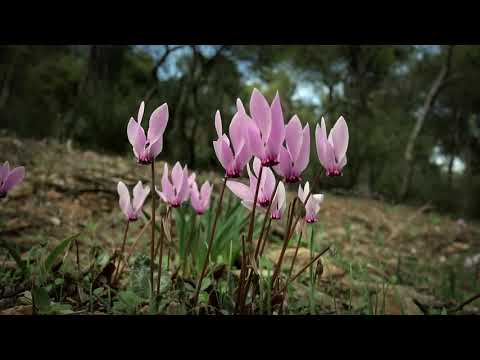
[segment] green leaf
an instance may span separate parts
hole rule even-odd
[[[211,284],[211,280],[209,278],[205,278],[202,282],[201,291],[203,291],[208,288]]]
[[[36,308],[42,313],[47,312],[49,308],[50,304],[50,299],[48,293],[48,292],[45,288],[41,287],[37,288],[33,288],[32,291],[32,295]]]
[[[50,271],[54,264],[54,263],[58,256],[60,256],[68,247],[73,239],[74,239],[80,235],[80,233],[79,233],[65,239],[58,245],[54,248],[48,256],[45,262],[45,267],[47,271]]]

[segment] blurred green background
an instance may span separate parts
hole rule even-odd
[[[126,137],[126,128],[129,117],[136,116],[141,99],[146,101],[146,123],[152,110],[167,101],[171,118],[164,137],[164,149],[161,159],[186,163],[193,169],[220,169],[211,146],[215,136],[214,113],[219,108],[225,128],[235,110],[235,101],[238,96],[247,104],[253,87],[258,87],[271,102],[276,91],[280,93],[286,122],[296,113],[303,123],[310,122],[313,138],[315,125],[324,115],[329,129],[341,114],[346,118],[350,131],[349,161],[342,178],[332,181],[322,176],[313,141],[310,165],[305,175],[319,191],[345,192],[397,202],[420,204],[429,202],[439,210],[451,213],[457,217],[480,218],[480,207],[476,206],[480,197],[480,46],[414,45],[375,46],[369,45],[175,45],[110,46],[94,45],[20,46],[0,46],[0,128],[5,134],[22,138],[55,139],[61,142],[71,141],[75,146],[105,153],[130,153],[131,149]]]

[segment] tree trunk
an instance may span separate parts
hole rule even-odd
[[[404,200],[408,193],[413,175],[414,147],[418,137],[423,127],[425,121],[441,88],[444,83],[450,69],[451,60],[453,48],[453,44],[448,47],[444,62],[441,69],[429,91],[422,107],[416,114],[416,122],[411,132],[405,149],[404,156],[405,171],[399,195],[400,200]]]
[[[6,105],[11,92],[11,87],[15,68],[16,64],[16,60],[18,53],[17,49],[13,46],[3,49],[3,51],[13,53],[9,57],[9,63],[4,63],[5,71],[3,75],[2,73],[3,80],[1,88],[0,97],[0,112]]]

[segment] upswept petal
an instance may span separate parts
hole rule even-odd
[[[249,148],[251,153],[256,156],[260,158],[264,158],[265,156],[265,147],[260,134],[260,131],[256,124],[250,121],[247,128],[247,132],[248,136],[247,136]]]
[[[302,137],[302,144],[300,150],[296,159],[294,162],[294,170],[300,174],[305,170],[308,165],[310,156],[310,129],[308,123],[303,130],[301,137]]]
[[[168,109],[168,105],[165,103],[161,105],[161,106],[154,110],[150,117],[149,126],[147,137],[150,143],[153,143],[159,140],[163,135],[167,125],[168,121],[169,114]]]
[[[23,181],[25,174],[25,167],[24,169],[23,165],[12,170],[4,181],[3,189],[5,192],[9,192],[13,187],[22,181]]]
[[[165,162],[164,166],[164,170],[161,182],[162,188],[162,192],[167,200],[167,202],[174,197],[174,192],[173,187],[168,177],[168,166]]]
[[[268,137],[267,148],[270,155],[274,155],[278,154],[280,148],[283,143],[286,134],[285,129],[285,125],[281,106],[280,99],[278,91],[271,105],[271,127],[270,132]]]
[[[218,138],[221,138],[223,134],[222,129],[222,124],[220,112],[218,109],[215,114],[215,126]]]
[[[272,170],[269,168],[264,168],[262,177],[263,183],[262,182],[264,194],[268,199],[270,201],[271,197],[272,197],[275,186],[275,177]],[[264,181],[263,179],[264,176]]]
[[[250,113],[254,121],[257,125],[261,132],[263,140],[266,141],[269,137],[271,126],[271,112],[270,107],[267,101],[263,95],[255,88],[252,93],[250,101]]]
[[[140,125],[141,123],[143,118],[145,105],[144,101],[142,101],[140,105],[137,117],[137,121]]]
[[[127,136],[129,141],[132,146],[134,146],[138,128],[139,125],[137,121],[132,117],[131,117],[128,123],[127,128]]]
[[[238,197],[243,200],[249,201],[253,201],[253,199],[250,188],[244,184],[237,181],[227,180],[226,186]]]
[[[177,161],[172,170],[171,176],[172,180],[172,183],[177,193],[180,189],[182,187],[183,183],[184,172],[179,162]]]
[[[277,173],[279,175],[283,177],[287,177],[291,171],[292,161],[290,154],[287,149],[286,149],[282,146],[280,149],[279,159],[279,163],[278,165],[274,167],[274,169]]]
[[[302,126],[300,121],[297,115],[294,115],[288,123],[285,130],[286,146],[291,155],[292,158],[295,162],[299,154],[302,144]]]
[[[119,204],[120,208],[126,217],[129,218],[131,213],[131,209],[130,196],[128,189],[124,183],[120,181],[117,185],[117,191],[119,195]]]
[[[251,154],[249,150],[248,146],[249,145],[244,142],[237,151],[235,155],[235,160],[234,158],[235,165],[234,165],[237,171],[239,172],[243,170],[245,166],[251,158]]]
[[[245,128],[243,122],[245,121],[244,116],[237,112],[233,117],[230,124],[229,129],[229,134],[235,153],[237,153],[239,148],[242,146],[245,141]]]
[[[332,136],[333,145],[335,156],[338,161],[344,157],[346,153],[348,146],[349,138],[348,127],[345,120],[341,115],[333,127],[330,132],[331,138]]]
[[[161,137],[159,137],[156,141],[152,143],[148,146],[147,151],[152,157],[152,158],[156,158],[161,152],[163,148],[163,138]]]
[[[133,190],[133,197],[132,204],[133,210],[136,214],[141,209],[146,199],[150,192],[150,187],[148,186],[143,187],[143,185],[141,181],[139,181]]]

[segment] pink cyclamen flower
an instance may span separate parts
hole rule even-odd
[[[122,211],[129,221],[136,221],[145,201],[147,197],[150,192],[150,187],[148,186],[143,187],[141,180],[137,183],[133,189],[133,199],[131,202],[129,191],[127,187],[124,183],[120,181],[117,186],[117,190],[119,195],[119,204]]]
[[[251,210],[253,206],[256,188],[261,165],[259,158],[254,158],[253,165],[253,173],[252,173],[248,164],[247,165],[247,170],[250,182],[249,186],[239,182],[230,180],[227,181],[227,186],[235,195],[241,199],[244,206]],[[262,173],[257,200],[257,207],[267,208],[270,202],[275,186],[275,176],[270,168],[263,168]]]
[[[284,141],[285,137],[285,125],[278,91],[270,107],[264,96],[256,89],[254,89],[250,99],[250,114],[253,121],[248,121],[248,141],[251,152],[261,160],[262,165],[270,167],[278,164],[281,145]],[[240,111],[245,112],[243,106],[240,101]]]
[[[279,184],[271,205],[271,219],[277,220],[281,219],[282,216],[286,206],[286,195],[285,188],[283,182],[279,182]]]
[[[186,165],[183,170],[179,162],[177,162],[174,166],[171,173],[171,182],[168,175],[168,166],[165,162],[163,176],[161,181],[162,189],[161,193],[156,187],[156,191],[162,200],[170,205],[170,206],[175,208],[178,207],[189,198],[190,193],[189,184],[188,170]]]
[[[244,111],[237,111],[233,117],[229,127],[229,131],[230,139],[223,133],[220,113],[217,109],[215,116],[215,126],[218,138],[213,144],[216,155],[222,166],[225,169],[227,177],[232,178],[239,177],[245,166],[252,157],[246,138],[247,134],[246,135],[247,116]],[[237,100],[237,104],[239,104],[239,100]]]
[[[303,190],[300,183],[298,191],[298,196],[301,201],[304,205],[306,210],[305,221],[308,223],[313,223],[317,221],[316,215],[320,209],[320,206],[324,198],[324,194],[313,194],[308,197],[310,191],[309,182],[307,181]],[[308,196],[307,204],[304,203]]]
[[[347,163],[346,150],[347,152],[349,138],[348,127],[344,119],[341,115],[331,130],[327,140],[327,135],[324,118],[321,119],[321,129],[317,123],[316,130],[316,144],[317,154],[321,164],[325,168],[327,176],[338,176],[342,174],[342,169]]]
[[[17,167],[10,171],[9,164],[7,160],[3,165],[0,165],[0,198],[6,197],[8,192],[15,186],[21,182],[22,182],[25,176],[25,169],[23,166]]]
[[[196,182],[194,180],[190,188],[190,197],[191,205],[198,215],[202,215],[209,208],[211,195],[213,186],[207,181],[201,186],[200,192]]]
[[[138,111],[137,121],[131,117],[127,127],[127,136],[133,148],[133,152],[139,163],[144,165],[152,163],[157,156],[161,153],[163,146],[163,134],[167,125],[168,119],[168,105],[165,103],[153,111],[150,117],[149,128],[146,137],[145,132],[141,125],[144,111],[144,103],[143,100]]]
[[[295,183],[300,181],[300,175],[306,168],[308,164],[310,155],[310,129],[308,123],[302,130],[302,126],[298,117],[294,115],[287,125],[285,133],[286,147],[282,146],[280,149],[279,164],[273,168],[281,177],[282,175],[287,183]]]

